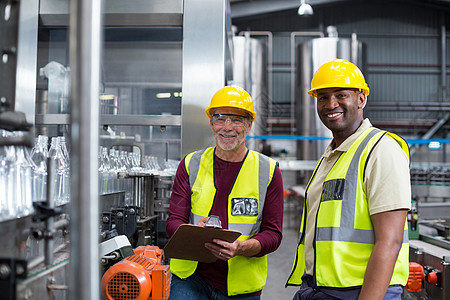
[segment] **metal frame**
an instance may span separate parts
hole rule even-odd
[[[20,3],[11,1],[0,1],[0,47],[1,51],[0,74],[2,74],[0,82],[0,113],[6,111],[13,111],[15,104],[16,69],[17,65],[18,30],[19,14]]]
[[[442,272],[442,282],[440,287],[427,282],[426,277],[422,286],[426,293],[427,299],[444,300],[449,299],[450,295],[450,254],[449,250],[438,247],[421,240],[410,240],[410,262],[416,262],[423,266],[429,266]]]
[[[181,116],[173,115],[125,115],[100,115],[100,125],[110,125],[133,126],[181,126]],[[36,123],[42,125],[66,125],[71,124],[70,115],[66,114],[37,114],[36,117]]]
[[[184,7],[183,33],[184,37],[183,48],[182,90],[183,94],[182,107],[182,157],[192,151],[213,145],[214,139],[209,127],[209,121],[205,114],[205,110],[215,92],[221,88],[231,79],[232,73],[230,61],[232,48],[231,25],[228,0],[205,1],[199,0],[186,0]]]
[[[71,247],[70,270],[69,278],[71,287],[70,294],[70,299],[98,299],[100,294],[99,257],[99,206],[98,173],[99,121],[100,67],[103,36],[102,11],[102,1],[81,0],[71,1],[70,40],[71,90],[70,100],[71,108],[71,141],[72,145],[71,176],[72,180],[71,189]]]
[[[162,27],[171,26],[181,26],[183,21],[183,0],[154,0],[150,1],[146,0],[134,0],[130,2],[118,0],[109,0],[105,2],[103,13],[105,26],[158,26]],[[42,26],[67,26],[69,23],[69,8],[68,1],[52,0],[40,0],[40,19]]]
[[[16,99],[15,110],[25,113],[28,122],[33,123],[35,115],[36,85],[36,72],[30,72],[30,70],[36,70],[37,66],[37,52],[38,30],[38,17],[39,1],[33,0],[20,0],[19,23],[18,34],[17,57],[16,90],[15,95]]]

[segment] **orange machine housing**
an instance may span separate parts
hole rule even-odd
[[[423,267],[419,264],[414,262],[410,262],[409,265],[409,275],[408,280],[406,286],[407,291],[412,292],[419,292],[421,291],[421,287],[424,279],[424,271]]]
[[[113,300],[123,300],[127,299],[132,300],[165,300],[169,298],[170,292],[170,270],[168,265],[160,265],[163,258],[163,250],[155,246],[140,246],[134,250],[134,255],[127,257],[123,260],[112,266],[106,271],[102,278],[101,285],[102,295],[104,299]]]

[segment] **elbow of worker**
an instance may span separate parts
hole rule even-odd
[[[397,257],[399,254],[402,246],[403,240],[393,240],[386,243],[384,248],[388,251],[387,252],[386,254],[391,256],[393,257]]]

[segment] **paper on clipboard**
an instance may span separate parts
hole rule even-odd
[[[240,232],[231,230],[198,226],[189,224],[182,224],[177,230],[166,245],[164,249],[164,254],[166,258],[174,258],[190,260],[201,262],[210,263],[215,261],[218,259],[203,245],[207,242],[211,242],[215,239],[220,239],[232,243],[242,234]]]

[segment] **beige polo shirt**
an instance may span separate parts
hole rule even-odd
[[[395,140],[385,135],[374,149],[367,164],[364,185],[368,201],[370,215],[382,212],[399,209],[410,209],[411,205],[411,191],[409,161],[406,154]],[[306,229],[305,246],[306,273],[313,276],[314,254],[313,243],[317,212],[319,206],[323,184],[327,175],[342,152],[347,151],[357,138],[361,134],[368,128],[372,126],[369,120],[365,119],[356,132],[345,140],[339,147],[333,150],[331,149],[332,141],[323,155],[324,159],[318,169],[308,191],[309,211]]]

